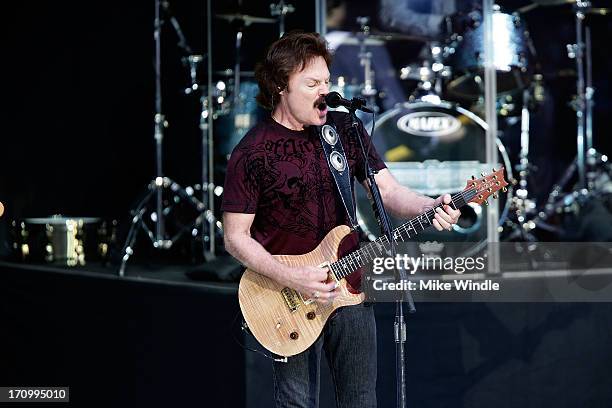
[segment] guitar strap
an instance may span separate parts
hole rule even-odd
[[[353,192],[351,186],[350,168],[338,133],[333,122],[317,127],[324,152],[330,171],[333,176],[339,194],[348,216],[352,229],[358,228]]]

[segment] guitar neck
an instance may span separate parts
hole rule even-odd
[[[381,236],[375,240],[366,244],[359,249],[339,259],[330,265],[330,269],[335,278],[339,280],[345,277],[371,262],[378,257],[384,257],[389,253],[391,246],[387,236]],[[413,238],[433,225],[434,216],[437,208],[441,208],[444,204],[440,204],[434,207],[402,224],[393,230],[392,235],[395,244],[400,243]],[[452,196],[449,206],[455,209],[459,209],[466,205],[477,194],[474,188],[469,188]]]

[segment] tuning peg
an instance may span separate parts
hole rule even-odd
[[[496,171],[496,169],[494,168],[492,168],[492,173],[495,173]]]
[[[490,203],[486,200],[485,199],[484,204],[488,206],[489,204]]]
[[[498,194],[496,193],[494,193],[492,197],[494,198],[492,199],[497,199],[498,198]]]
[[[472,175],[471,178],[473,180],[475,180],[476,179],[474,175]]]
[[[483,171],[481,174],[482,177],[485,177],[486,175]]]
[[[505,192],[503,193],[507,192],[507,188],[505,187],[503,187],[502,190],[502,192]]]

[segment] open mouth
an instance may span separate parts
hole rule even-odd
[[[315,107],[321,117],[326,115],[328,110],[327,107],[327,105],[324,100],[319,100],[315,105]]]

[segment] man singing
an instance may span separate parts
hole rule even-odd
[[[339,134],[349,165],[352,185],[355,177],[367,189],[363,156],[359,143],[350,131],[351,120],[347,113],[328,112],[324,97],[329,91],[331,57],[324,39],[315,33],[290,32],[271,45],[264,60],[255,70],[260,90],[257,101],[272,113],[270,117],[250,130],[232,152],[228,165],[222,206],[226,249],[247,267],[301,293],[311,296],[321,303],[331,302],[339,293],[334,283],[325,283],[329,270],[312,266],[292,267],[279,263],[272,254],[298,255],[308,252],[315,248],[330,230],[341,224],[349,224],[348,216],[327,163],[316,127],[333,122]],[[365,304],[339,308],[331,317],[317,341],[304,352],[288,358],[287,363],[274,363],[275,402],[277,407],[318,407],[319,371],[321,355],[324,351],[332,374],[338,407],[376,407],[376,329],[373,308]],[[365,129],[360,124],[359,131],[369,154],[369,163],[377,173],[375,177],[387,209],[396,216],[407,218],[415,216],[440,203],[450,204],[450,194],[435,200],[418,194],[400,185],[388,170],[373,146]],[[436,215],[433,224],[438,230],[450,229],[461,213],[445,205]],[[361,276],[356,272],[346,279],[353,288],[360,288]],[[353,248],[358,247],[357,236],[353,233]]]

